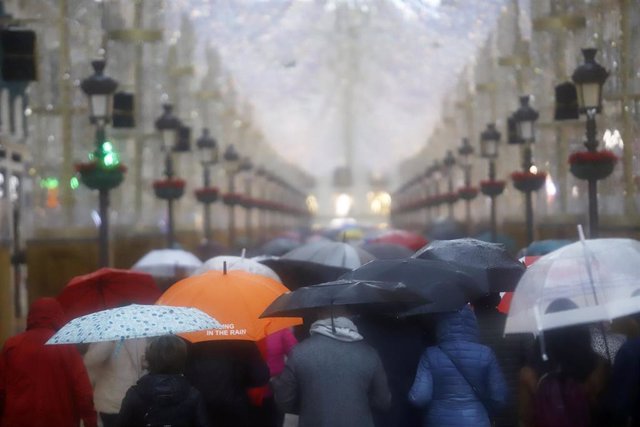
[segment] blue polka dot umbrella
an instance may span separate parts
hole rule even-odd
[[[48,340],[46,344],[59,344],[86,343],[150,337],[196,331],[223,328],[217,320],[197,308],[156,305],[132,305],[100,311],[73,319]]]

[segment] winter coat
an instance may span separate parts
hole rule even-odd
[[[149,425],[160,425],[188,427],[206,427],[210,425],[201,395],[195,388],[191,386],[184,376],[175,374],[147,374],[128,390],[123,400],[116,426],[121,427],[141,427]]]
[[[104,342],[92,343],[83,358],[94,387],[94,399],[96,410],[101,413],[110,414],[115,414],[119,412],[121,403],[128,389],[136,383],[143,373],[142,363],[146,346],[146,339],[125,340],[121,343],[112,342]]]
[[[362,337],[354,341],[340,340],[314,332],[312,326],[312,335],[294,347],[281,375],[274,379],[272,383],[276,402],[284,413],[299,413],[299,427],[373,427],[372,407],[387,409],[391,399],[382,363],[374,349],[362,341]]]
[[[378,353],[383,364],[392,396],[391,407],[386,411],[374,410],[374,420],[376,427],[404,427],[420,425],[422,411],[411,404],[406,397],[410,390],[414,380],[417,366],[426,343],[422,328],[416,322],[375,316],[362,316],[355,321],[361,334],[366,338],[366,342],[372,346]]]
[[[528,335],[504,335],[504,330],[506,319],[506,315],[493,308],[476,307],[475,314],[477,319],[479,334],[479,342],[491,348],[495,354],[507,385],[508,397],[505,408],[493,418],[497,426],[512,426],[517,424],[516,398],[518,387],[518,376],[521,368],[525,365],[527,349],[531,346],[532,338]]]
[[[610,416],[609,418],[611,426],[640,426],[640,338],[633,338],[628,340],[622,345],[617,353],[612,369],[605,400],[605,406]]]
[[[0,426],[5,427],[77,427],[83,421],[85,427],[95,427],[97,423],[96,413],[93,406],[93,397],[90,381],[80,355],[74,345],[45,345],[46,341],[63,325],[64,314],[62,308],[54,298],[42,298],[33,303],[28,314],[26,331],[10,338],[5,342],[0,359]]]
[[[279,375],[284,369],[286,357],[297,343],[297,341],[290,329],[284,329],[269,335],[265,339],[265,360],[269,368],[270,374],[271,377]]]
[[[489,348],[478,343],[478,331],[475,317],[470,308],[466,307],[457,312],[440,315],[438,319],[437,332],[438,346],[428,347],[421,358],[415,380],[409,395],[410,401],[416,405],[425,408],[424,426],[434,426],[461,427],[465,426],[490,427],[489,415],[482,401],[451,359],[463,370],[465,375],[475,386],[490,410],[496,410],[504,406],[507,396],[506,384],[495,356]]]
[[[267,384],[269,380],[269,371],[254,341],[211,341],[192,344],[190,350],[185,375],[192,385],[200,391],[206,406],[210,419],[218,425],[231,426],[246,426],[249,421],[250,403],[247,392],[248,388],[261,386]]]

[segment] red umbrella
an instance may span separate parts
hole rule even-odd
[[[505,292],[502,298],[500,303],[497,307],[498,311],[507,314],[509,311],[510,306],[513,295],[513,292]],[[521,263],[522,262],[528,267],[541,257],[539,256],[525,256],[520,259]]]
[[[85,275],[73,277],[57,297],[69,319],[106,309],[115,308],[122,305],[135,303],[140,304],[153,304],[160,297],[161,293],[150,274],[119,269],[103,268]]]
[[[428,243],[427,239],[419,234],[403,230],[395,229],[385,232],[368,241],[371,243],[387,243],[394,244],[406,247],[414,251],[416,251],[424,246]]]

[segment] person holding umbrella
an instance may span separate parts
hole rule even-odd
[[[443,313],[437,315],[437,345],[428,347],[423,354],[417,369],[416,377],[408,398],[414,405],[424,408],[425,414],[423,426],[433,426],[463,427],[470,426],[487,427],[491,426],[490,417],[504,406],[507,398],[507,387],[494,353],[490,348],[478,343],[478,331],[475,317],[470,307],[466,306],[457,312]]]
[[[319,311],[319,320],[313,323],[310,329],[311,336],[294,347],[282,373],[272,381],[276,402],[285,413],[299,413],[300,426],[311,427],[373,427],[372,407],[383,410],[388,408],[391,402],[391,397],[382,363],[376,351],[364,342],[356,327],[340,307],[333,308]]]
[[[59,303],[53,298],[42,298],[35,301],[31,306],[28,314],[26,331],[8,339],[5,343],[0,356],[0,427],[79,427],[81,420],[85,427],[97,427],[97,418],[93,403],[93,393],[87,372],[77,349],[72,345],[49,346],[45,344],[64,323],[64,313]]]

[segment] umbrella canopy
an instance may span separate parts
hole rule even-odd
[[[179,249],[161,249],[157,250],[153,250],[145,255],[133,265],[132,270],[143,272],[159,277],[182,277],[190,275],[195,270],[201,266],[202,262],[192,253]]]
[[[423,314],[458,310],[470,301],[485,294],[481,285],[462,271],[455,264],[437,260],[426,260],[409,258],[401,260],[376,260],[346,274],[340,278],[347,280],[370,280],[394,282],[401,282],[425,299],[431,302],[407,311],[403,315]]]
[[[503,292],[501,300],[497,308],[496,306],[497,310],[505,314],[508,313],[513,295],[513,292]],[[519,259],[527,268],[542,256],[525,256]]]
[[[225,269],[228,271],[237,270],[259,275],[269,278],[277,282],[281,282],[280,277],[270,268],[254,260],[242,257],[234,256],[219,256],[207,260],[201,267],[194,271],[193,275],[197,275],[211,270],[218,271],[224,271]]]
[[[233,270],[225,272],[214,270],[181,280],[168,289],[160,298],[157,303],[166,305],[196,307],[217,319],[224,325],[222,330],[211,330],[182,334],[183,337],[192,342],[216,340],[246,340],[257,341],[278,330],[297,325],[302,322],[298,319],[281,318],[267,319],[258,319],[264,310],[279,296],[289,290],[284,285],[267,277],[238,270]]]
[[[290,259],[278,258],[267,258],[260,261],[260,263],[275,271],[280,278],[283,284],[289,289],[294,290],[304,286],[308,286],[337,280],[341,276],[351,270],[343,267],[336,267],[313,262]]]
[[[509,291],[513,290],[524,272],[526,267],[515,258],[510,255],[502,244],[491,243],[469,238],[435,241],[418,251],[414,256],[421,259],[440,260],[452,262],[458,264],[484,284],[486,293],[491,292]]]
[[[329,241],[316,241],[311,243],[306,244],[287,253],[281,258],[313,262],[326,265],[338,267],[343,267],[351,269],[356,268],[376,258],[361,249],[346,243]]]
[[[98,311],[133,303],[144,304],[152,304],[160,296],[160,292],[152,276],[146,273],[110,268],[103,268],[88,274],[74,277],[65,287],[57,297],[57,298],[69,319]]]
[[[280,296],[265,310],[261,317],[294,316],[305,316],[323,309],[339,306],[348,308],[349,312],[359,312],[364,309],[377,311],[388,309],[407,308],[406,304],[418,304],[426,302],[424,298],[412,292],[405,284],[390,282],[351,280],[339,280],[331,282],[304,287]]]
[[[537,333],[544,330],[579,324],[608,320],[640,311],[640,242],[630,239],[595,239],[576,242],[556,250],[540,258],[528,268],[522,277],[513,295],[504,333],[518,333],[522,332]]]
[[[388,230],[370,240],[371,243],[389,243],[405,247],[413,251],[420,249],[428,243],[427,239],[418,234],[403,230],[395,229],[391,230]]]
[[[516,243],[514,239],[507,235],[503,234],[497,233],[495,241],[496,242],[492,241],[492,237],[490,231],[486,231],[476,235],[475,239],[487,242],[491,242],[501,244],[503,244],[508,252],[513,253],[517,252],[518,248]]]
[[[407,258],[412,256],[414,252],[406,247],[399,245],[391,243],[365,243],[360,246],[360,248],[371,254],[378,259],[398,259]]]
[[[258,249],[257,253],[261,255],[280,256],[284,255],[284,254],[293,250],[301,245],[299,241],[284,237],[279,237],[269,241],[263,245]]]
[[[223,326],[215,319],[200,310],[194,308],[153,305],[132,305],[100,311],[76,318],[65,325],[48,340],[46,344],[59,344],[86,343],[150,337],[209,329],[218,329]]]

